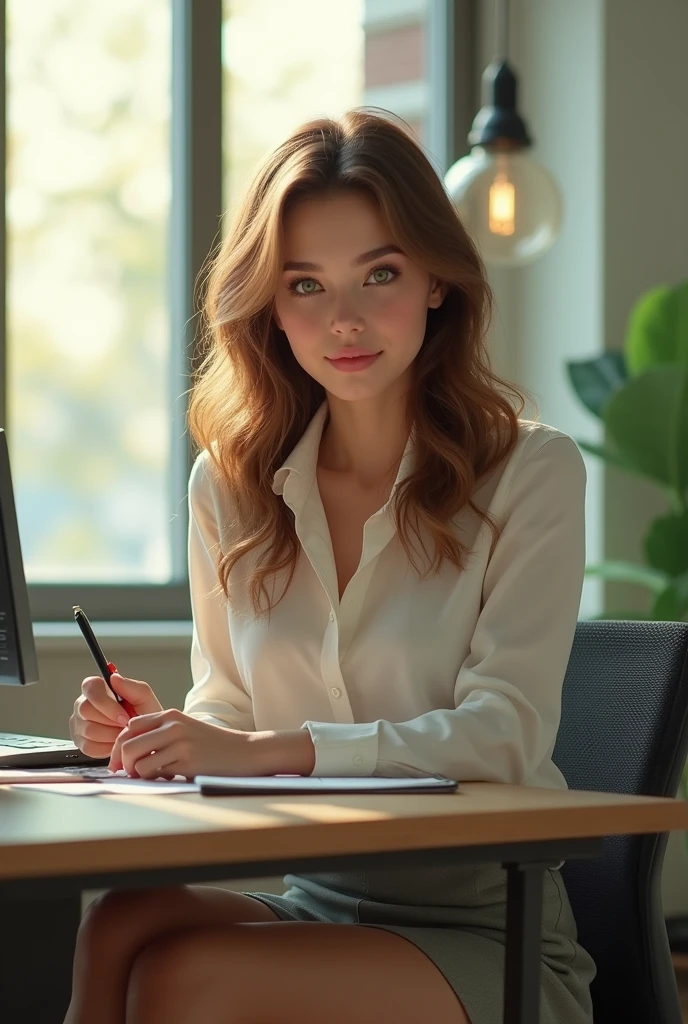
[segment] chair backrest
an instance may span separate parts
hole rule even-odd
[[[688,747],[688,623],[620,620],[578,621],[563,690],[562,717],[553,757],[571,789],[593,790],[676,797]],[[596,1024],[681,1024],[681,1015],[661,901],[661,872],[668,833],[611,837],[605,839],[605,852],[601,858],[566,862],[562,871],[578,927],[578,939],[597,963],[598,973],[591,986]]]

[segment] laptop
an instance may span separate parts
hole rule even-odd
[[[6,432],[0,427],[0,685],[25,686],[39,682],[36,651],[16,513]],[[64,769],[68,766],[106,766],[110,758],[93,758],[86,755],[69,740],[58,738],[0,731],[0,768],[57,768]]]

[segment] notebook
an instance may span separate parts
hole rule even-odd
[[[196,775],[194,780],[203,795],[250,795],[304,793],[326,794],[331,793],[353,793],[434,792],[447,793],[457,790],[459,784],[454,780],[438,777],[405,778],[353,777],[322,777],[281,775],[253,777],[240,777]]]

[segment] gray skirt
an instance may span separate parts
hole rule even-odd
[[[418,869],[402,868],[283,876],[287,891],[281,895],[259,892],[244,892],[270,907],[282,920],[356,924],[397,932],[426,954],[446,978],[463,1005],[472,1024],[502,1024],[506,905],[506,870],[499,865],[482,863]],[[592,1006],[589,987],[596,973],[595,963],[578,942],[575,920],[560,870],[548,869],[544,875],[542,942],[541,1005],[540,1024],[592,1024]]]

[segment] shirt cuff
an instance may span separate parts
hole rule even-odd
[[[314,746],[315,754],[315,763],[311,776],[316,777],[371,777],[378,762],[378,722],[354,724],[327,723],[307,721],[302,725],[302,729],[308,729]]]

